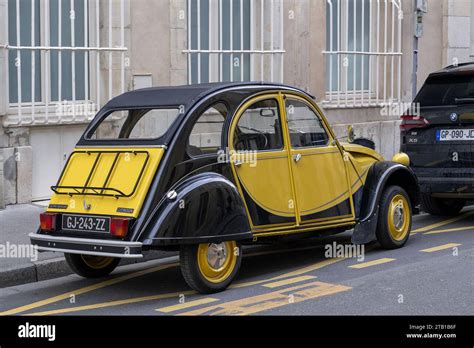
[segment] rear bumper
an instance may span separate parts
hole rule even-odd
[[[456,170],[433,170],[429,172],[423,171],[416,171],[415,169],[420,187],[420,192],[425,193],[431,193],[462,194],[467,195],[474,194],[474,172],[467,177],[464,172],[462,176],[456,177],[454,172]],[[447,176],[450,175],[454,174],[453,176]]]
[[[142,243],[138,242],[132,242],[94,239],[78,238],[53,236],[35,233],[29,233],[31,244],[37,246],[39,251],[52,251],[75,254],[112,257],[121,258],[142,258]]]

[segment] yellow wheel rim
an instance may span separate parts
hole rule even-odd
[[[228,242],[216,243],[212,243],[200,244],[198,248],[197,259],[200,272],[207,281],[214,283],[220,283],[226,280],[232,273],[236,265],[238,257],[238,251],[236,241],[226,241]]]
[[[401,241],[405,238],[409,231],[410,224],[411,218],[410,209],[408,201],[403,195],[397,194],[391,200],[388,212],[388,225],[390,234],[392,238],[397,241]]]
[[[113,258],[109,257],[96,256],[86,255],[81,255],[81,257],[85,264],[89,267],[93,269],[102,269],[108,266],[113,262]]]

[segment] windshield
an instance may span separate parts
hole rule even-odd
[[[87,134],[87,139],[102,140],[125,139],[156,139],[161,137],[166,134],[170,127],[179,115],[179,108],[171,109],[144,109],[122,110],[116,110],[106,116],[95,128],[92,134]]]
[[[421,107],[426,106],[441,106],[462,104],[469,103],[474,103],[474,75],[444,75],[440,76],[435,76],[428,78],[425,84],[415,99],[415,103],[419,103]]]

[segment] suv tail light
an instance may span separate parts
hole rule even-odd
[[[43,231],[47,231],[49,232],[56,231],[56,228],[57,214],[47,213],[44,213],[40,214],[40,229]]]
[[[110,232],[113,236],[122,237],[122,238],[126,236],[128,232],[131,219],[129,218],[112,218],[111,221]]]
[[[407,115],[403,115],[401,116],[402,122],[400,125],[400,129],[403,131],[407,131],[414,128],[423,128],[428,127],[429,123],[427,119],[421,116]]]

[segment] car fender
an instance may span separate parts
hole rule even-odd
[[[363,191],[358,222],[355,226],[351,241],[355,244],[366,244],[376,239],[376,232],[378,217],[379,206],[383,191],[388,185],[397,185],[405,189],[409,196],[414,214],[419,204],[419,188],[416,176],[411,169],[401,164],[389,161],[380,161],[373,164],[369,170]]]
[[[153,213],[146,223],[140,238],[144,246],[158,246],[201,243],[210,242],[219,242],[229,240],[235,240],[252,239],[252,235],[244,204],[234,184],[222,175],[212,172],[195,175],[175,184],[158,204]]]

